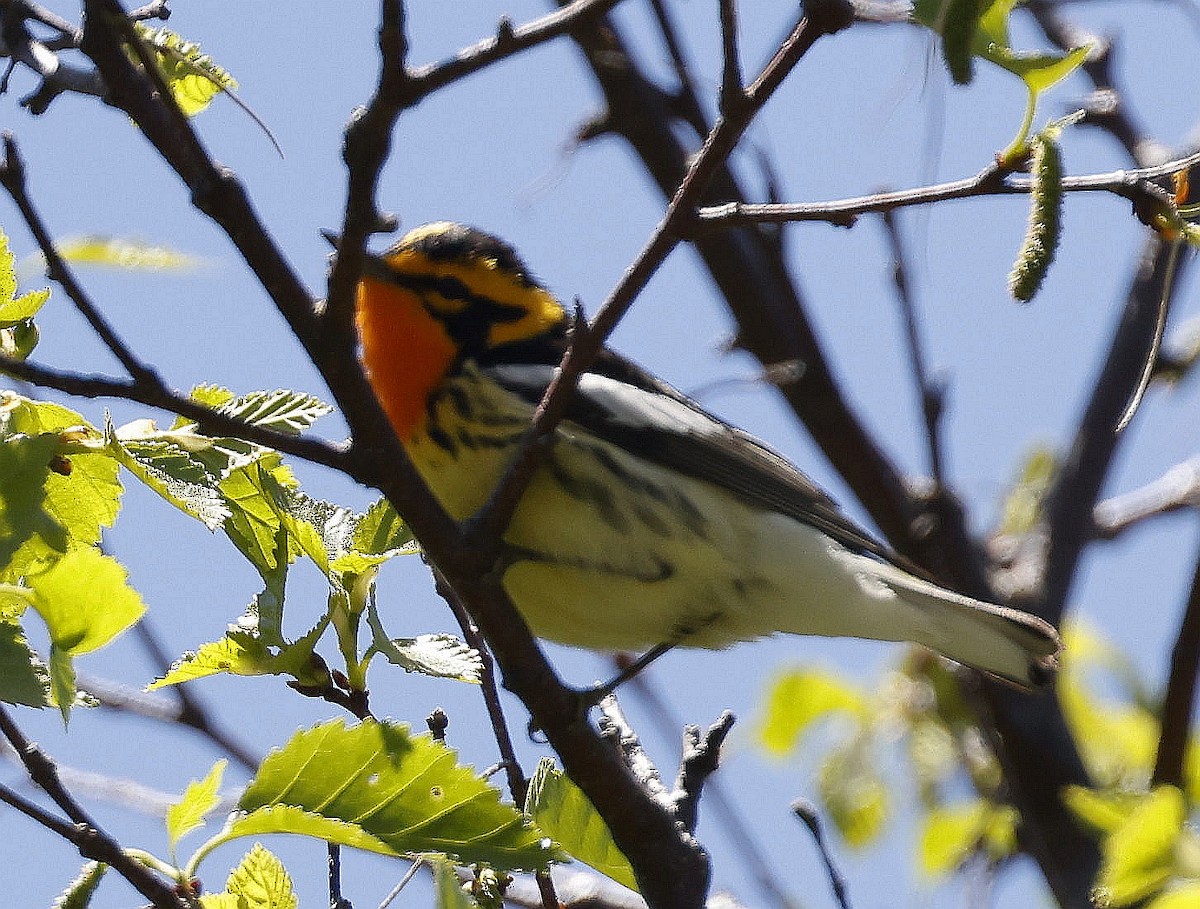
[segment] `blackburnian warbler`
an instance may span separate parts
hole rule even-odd
[[[899,568],[881,545],[840,512],[831,498],[783,458],[620,356],[606,350],[583,378],[503,537],[511,559],[503,577],[504,587],[536,636],[593,649],[641,650],[667,644],[714,648],[779,632],[917,642],[958,661],[1026,687],[1047,679],[1061,644],[1053,628],[1034,616],[951,592]],[[356,301],[362,358],[375,391],[411,460],[447,512],[458,521],[473,516],[489,498],[510,463],[566,347],[570,322],[561,304],[533,277],[511,248],[491,235],[458,224],[436,223],[412,230],[383,255],[368,255]]]

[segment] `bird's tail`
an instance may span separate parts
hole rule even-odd
[[[1048,682],[1057,666],[1057,657],[1061,649],[1061,638],[1050,624],[1028,613],[963,596],[916,577],[892,565],[864,558],[871,576],[894,593],[910,613],[912,625],[907,636],[955,661],[978,669],[1026,688],[1040,687]]]

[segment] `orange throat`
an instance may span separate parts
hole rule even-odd
[[[362,358],[369,380],[399,439],[406,443],[411,441],[426,419],[428,396],[441,384],[456,359],[456,346],[441,323],[429,315],[417,297],[405,289],[366,278],[360,284],[357,300],[357,321],[362,347]]]

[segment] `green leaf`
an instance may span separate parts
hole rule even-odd
[[[556,769],[551,759],[542,757],[529,784],[524,811],[570,855],[601,873],[634,890],[638,889],[632,867],[616,845],[606,824],[581,790],[562,772]]]
[[[990,802],[978,798],[963,804],[936,807],[929,812],[924,821],[919,854],[920,869],[929,877],[942,877],[955,870],[979,848],[983,836],[988,816],[992,806]]]
[[[298,900],[294,892],[291,879],[280,860],[260,844],[255,844],[230,875],[226,884],[226,892],[243,899],[247,909],[297,909]]]
[[[226,892],[203,894],[199,896],[199,903],[202,909],[250,909],[244,897]]]
[[[1114,832],[1105,839],[1102,848],[1102,865],[1096,883],[1097,890],[1110,906],[1124,906],[1145,899],[1160,890],[1171,877],[1175,847],[1180,838],[1186,816],[1186,808],[1182,792],[1175,786],[1159,785],[1145,796]]]
[[[230,513],[222,528],[235,545],[268,582],[274,579],[291,560],[292,549],[285,533],[281,538],[282,524],[279,514],[284,490],[296,484],[291,474],[277,454],[272,453],[251,464],[236,469],[220,481],[220,488]]]
[[[108,451],[125,467],[146,485],[168,502],[201,522],[210,530],[218,529],[231,513],[220,491],[217,478],[212,475],[204,463],[165,434],[158,432],[151,421],[141,421],[114,429],[110,421],[105,426],[105,441]]]
[[[231,630],[220,640],[202,645],[198,651],[186,654],[173,664],[165,675],[147,686],[148,691],[221,673],[243,676],[274,675],[292,675],[300,684],[316,686],[329,683],[329,671],[313,653],[315,645],[328,623],[327,617],[296,643],[267,646],[252,627],[241,627]]]
[[[1098,831],[1107,834],[1111,834],[1121,827],[1141,798],[1140,794],[1120,790],[1102,791],[1075,785],[1069,785],[1063,791],[1063,801],[1077,816]]]
[[[219,789],[228,761],[222,758],[216,762],[203,780],[190,782],[180,800],[169,807],[166,813],[165,822],[172,855],[180,839],[189,833],[204,825],[205,817],[220,804]]]
[[[47,705],[49,696],[47,670],[27,643],[22,627],[17,622],[0,621],[0,701],[39,708]]]
[[[186,863],[185,870],[189,877],[195,876],[195,871],[206,856],[223,844],[240,837],[285,834],[309,836],[334,844],[390,856],[399,855],[383,841],[366,832],[360,825],[335,819],[291,805],[278,804],[256,809],[247,813],[236,812],[230,816],[221,832],[201,846]]]
[[[464,642],[450,634],[440,633],[422,635],[412,638],[389,639],[375,636],[371,644],[372,649],[382,654],[389,662],[411,672],[418,672],[432,677],[445,678],[477,684],[482,680],[482,660],[479,653]]]
[[[219,408],[221,413],[249,424],[292,435],[299,435],[321,417],[332,413],[333,408],[316,397],[304,393],[287,390],[253,392],[222,403]]]
[[[435,890],[435,909],[479,909],[479,905],[460,881],[451,862],[434,858],[429,860],[433,871]]]
[[[818,720],[835,713],[845,713],[860,719],[867,713],[867,701],[863,695],[833,674],[818,670],[795,670],[777,675],[773,682],[767,698],[767,715],[760,729],[760,741],[767,750],[777,755],[784,755],[797,746],[803,734]]]
[[[16,297],[17,283],[14,258],[9,248],[8,236],[0,229],[0,328],[9,328],[30,319],[36,314],[49,298],[50,292],[49,288],[30,292]]]
[[[1032,530],[1040,518],[1042,505],[1058,467],[1057,457],[1049,447],[1037,446],[1026,456],[1016,483],[1006,498],[1003,507],[1003,515],[997,532],[1009,536],[1023,536]]]
[[[48,569],[29,578],[33,606],[47,624],[53,646],[72,656],[79,656],[104,646],[135,623],[146,610],[141,598],[128,584],[126,571],[120,563],[92,548],[71,551]]]
[[[29,437],[12,437],[0,440],[0,579],[17,580],[33,565],[52,560],[66,551],[70,543],[69,533],[48,510],[46,486],[50,472],[50,465],[58,446],[58,438],[48,435]]]
[[[54,404],[35,401],[0,390],[0,581],[13,581],[45,565],[72,548],[88,547],[98,542],[103,528],[111,525],[119,510],[122,488],[118,478],[119,465],[105,452],[87,447],[101,437],[78,413]]]
[[[6,300],[2,289],[0,289],[0,328],[11,328],[32,318],[50,298],[50,290],[46,288],[41,290],[28,292],[18,297]]]
[[[85,909],[89,906],[93,895],[109,866],[105,864],[93,861],[84,863],[80,873],[55,900],[52,905],[51,909]]]
[[[92,548],[71,550],[49,568],[28,578],[32,596],[31,603],[47,625],[51,640],[49,663],[52,696],[66,720],[76,695],[73,658],[102,647],[137,621],[146,609],[140,597],[127,583],[126,571],[117,561]]]
[[[184,39],[177,34],[166,29],[152,29],[141,23],[134,23],[139,36],[155,53],[160,71],[181,111],[189,118],[203,111],[218,93],[238,88],[236,80],[207,55],[202,53],[199,44]]]
[[[199,259],[171,248],[128,238],[93,235],[67,238],[56,243],[56,250],[64,260],[77,264],[113,267],[126,270],[181,271],[195,268],[201,264]]]
[[[504,869],[543,868],[555,856],[549,842],[513,808],[500,803],[499,792],[456,762],[455,752],[426,736],[411,736],[406,725],[368,721],[351,728],[336,720],[298,733],[286,746],[267,757],[238,805],[245,812],[276,804],[294,805],[333,818],[355,823],[399,853],[441,851],[463,863],[485,862]]]
[[[351,540],[352,551],[366,555],[383,555],[412,552],[416,550],[415,539],[408,527],[387,499],[379,499],[359,518],[354,527]]]
[[[818,785],[822,801],[847,844],[855,848],[863,847],[873,841],[881,832],[889,814],[889,795],[882,779],[870,760],[866,737],[860,735],[849,746],[834,751],[824,761],[819,774]]]

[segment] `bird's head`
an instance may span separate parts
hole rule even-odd
[[[372,383],[402,440],[407,438],[423,415],[426,397],[456,365],[467,359],[482,359],[497,350],[565,332],[568,317],[560,303],[535,279],[510,246],[483,231],[450,222],[437,222],[413,229],[382,254],[366,254],[356,304],[363,359]]]

